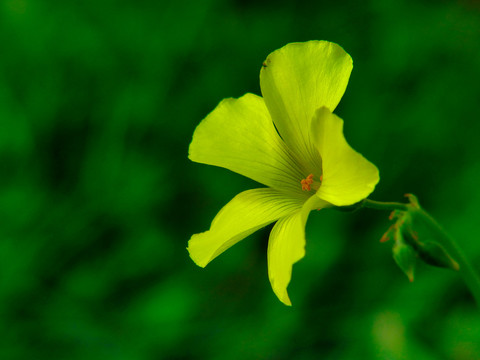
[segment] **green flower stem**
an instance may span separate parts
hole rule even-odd
[[[383,210],[392,211],[397,210],[404,211],[408,211],[408,204],[393,202],[384,202],[376,201],[368,199],[364,199],[361,206],[365,207],[370,208],[378,210]]]
[[[456,260],[460,267],[459,271],[465,282],[469,288],[476,301],[478,306],[480,307],[480,277],[468,260],[455,240],[447,234],[440,224],[428,213],[417,204],[407,204],[392,202],[382,202],[366,199],[362,203],[363,207],[380,210],[395,211],[393,210],[408,211],[422,221],[433,233],[437,235],[436,239],[445,248],[452,258]]]

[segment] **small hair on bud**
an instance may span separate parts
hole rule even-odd
[[[395,216],[396,210],[394,210],[390,213],[389,218],[389,220],[393,220]]]

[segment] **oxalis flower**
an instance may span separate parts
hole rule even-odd
[[[333,206],[346,206],[359,202],[370,194],[379,180],[378,169],[360,154],[351,148],[344,138],[342,119],[332,113],[345,91],[352,68],[352,59],[339,45],[324,41],[310,41],[303,43],[291,43],[269,55],[261,67],[260,78],[262,97],[249,93],[237,99],[230,98],[222,101],[196,128],[189,149],[189,157],[192,161],[223,167],[252,179],[266,186],[242,192],[236,196],[216,215],[209,230],[192,236],[188,244],[189,254],[196,264],[203,267],[233,245],[264,226],[276,221],[269,237],[267,254],[269,279],[274,292],[285,305],[292,305],[286,290],[291,278],[293,264],[305,255],[305,226],[310,211]]]

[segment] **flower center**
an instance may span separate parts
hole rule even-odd
[[[306,178],[301,180],[302,190],[305,191],[311,191],[312,188],[317,191],[320,186],[323,179],[323,178],[322,174],[320,177],[320,181],[316,181],[313,179],[314,175],[312,174],[311,174],[306,177]]]

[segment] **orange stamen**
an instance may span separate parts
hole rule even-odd
[[[306,179],[302,179],[301,182],[303,192],[304,191],[310,191],[311,189],[311,184],[313,184],[313,174],[311,174],[307,176]]]

